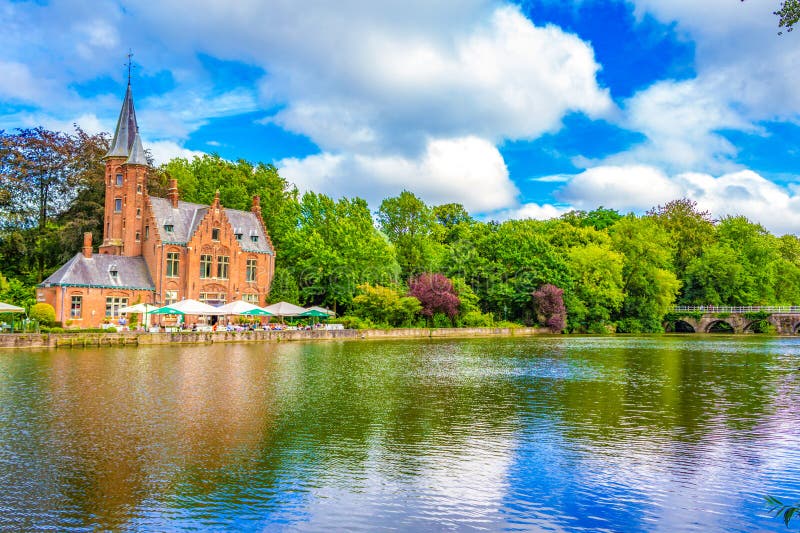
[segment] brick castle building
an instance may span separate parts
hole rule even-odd
[[[102,244],[98,253],[93,253],[91,233],[85,234],[82,250],[37,287],[37,301],[49,303],[55,308],[57,321],[77,327],[96,327],[105,322],[117,320],[119,308],[138,303],[165,305],[189,298],[216,305],[240,299],[258,305],[265,305],[274,271],[275,251],[261,215],[259,197],[254,197],[251,212],[223,208],[218,193],[210,206],[180,201],[176,180],[170,180],[167,199],[148,195],[146,179],[148,165],[140,136],[129,82],[110,149],[105,157],[105,203]]]

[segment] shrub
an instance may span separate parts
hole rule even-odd
[[[40,325],[47,327],[54,326],[56,321],[55,318],[55,309],[50,304],[44,303],[37,303],[30,308],[29,317],[39,322]]]
[[[432,317],[438,313],[444,314],[451,319],[455,317],[459,310],[460,300],[456,294],[452,281],[442,274],[436,273],[424,273],[409,281],[409,295],[418,299],[422,306],[421,314],[427,317]]]
[[[347,329],[374,329],[375,327],[373,323],[366,319],[364,319],[358,316],[350,315],[345,315],[336,320],[343,325]]]
[[[563,299],[563,290],[551,284],[545,284],[532,294],[537,312],[537,317],[540,322],[548,327],[551,331],[555,333],[563,331],[566,326],[566,309]]]
[[[451,319],[443,313],[437,313],[433,315],[433,328],[449,328],[453,326]]]
[[[490,327],[494,326],[494,316],[490,313],[482,313],[479,311],[469,311],[459,318],[458,323],[459,327]]]
[[[421,306],[419,300],[413,297],[402,296],[394,289],[378,285],[363,284],[358,287],[360,294],[353,298],[349,314],[360,318],[373,324],[384,324],[390,327],[409,327],[413,325],[420,312]]]

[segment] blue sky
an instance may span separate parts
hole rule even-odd
[[[112,130],[126,83],[125,53],[134,51],[133,89],[143,140],[159,162],[211,151],[230,159],[273,162],[299,189],[366,197],[374,207],[385,197],[410,189],[430,203],[458,202],[484,218],[551,217],[570,209],[605,207],[641,212],[675,198],[690,197],[717,216],[743,214],[779,234],[800,231],[800,196],[797,182],[800,98],[796,34],[776,35],[775,0],[605,0],[438,0],[306,2],[242,0],[233,4],[208,0],[139,2],[0,1],[0,129],[36,126],[68,130],[74,122],[91,132]]]

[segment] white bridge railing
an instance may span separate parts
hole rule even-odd
[[[673,306],[672,312],[692,312],[715,313],[745,313],[760,312],[793,314],[800,313],[800,306],[709,306]]]

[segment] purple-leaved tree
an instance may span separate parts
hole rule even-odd
[[[566,320],[567,314],[563,299],[563,290],[551,284],[546,284],[541,286],[538,290],[532,293],[538,317],[538,319],[548,327],[553,332],[560,332],[564,330],[566,326]]]
[[[440,312],[452,319],[456,316],[460,304],[460,300],[455,291],[451,280],[439,273],[424,273],[410,280],[408,294],[418,299],[422,306],[421,314],[427,317],[431,317],[436,313]]]

